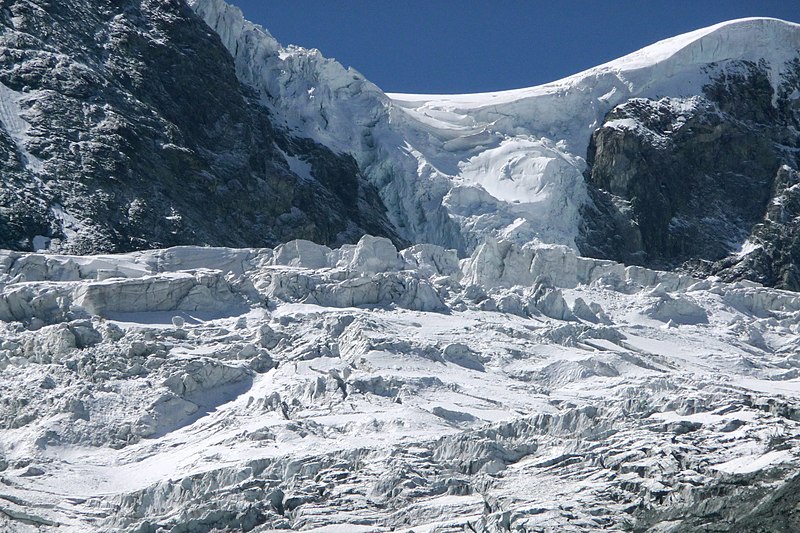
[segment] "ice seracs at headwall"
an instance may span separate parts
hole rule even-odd
[[[13,249],[76,252],[124,251],[182,244],[270,246],[300,237],[331,245],[357,241],[364,233],[387,236],[397,244],[433,243],[468,255],[488,237],[518,243],[563,244],[591,256],[798,289],[795,190],[797,171],[798,25],[773,19],[745,19],[723,23],[664,41],[599,67],[538,87],[477,95],[387,95],[357,72],[313,50],[279,44],[267,31],[246,21],[238,9],[219,0],[117,4],[12,2],[3,13],[3,61],[0,68],[4,189],[0,193],[0,246]]]
[[[794,201],[784,201],[797,165],[799,26],[775,19],[755,18],[732,21],[668,39],[617,60],[544,86],[494,93],[463,95],[384,94],[358,73],[320,55],[319,51],[279,45],[265,30],[244,20],[240,11],[221,0],[195,0],[191,5],[218,32],[234,57],[239,78],[259,92],[263,101],[284,125],[335,149],[353,154],[366,176],[377,187],[397,230],[410,242],[430,242],[469,253],[488,236],[515,241],[565,244],[585,254],[662,268],[673,268],[797,289]],[[780,221],[768,213],[775,204],[784,206]],[[613,180],[626,182],[625,187],[610,187]]]

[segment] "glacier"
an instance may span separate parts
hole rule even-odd
[[[602,125],[605,114],[632,98],[690,97],[697,95],[730,62],[765,63],[776,95],[792,62],[800,53],[800,25],[776,19],[753,18],[730,21],[665,40],[611,62],[542,86],[491,93],[456,95],[386,94],[356,71],[324,57],[318,50],[281,46],[267,30],[245,20],[240,10],[222,0],[193,0],[189,3],[213,27],[235,59],[238,78],[260,92],[263,102],[287,127],[335,150],[353,155],[369,180],[377,187],[394,224],[409,242],[427,242],[458,250],[463,258],[488,236],[522,242],[558,243],[576,249],[583,219],[580,212],[589,200],[584,179],[586,151],[592,132]]]
[[[786,82],[790,62],[800,54],[800,25],[772,19],[741,19],[668,39],[612,62],[539,87],[472,95],[387,94],[360,74],[313,50],[283,45],[224,0],[187,0],[230,52],[237,76],[294,144],[304,137],[354,161],[378,192],[401,239],[365,235],[356,243],[335,247],[298,239],[267,248],[180,246],[115,254],[71,255],[0,250],[0,531],[118,532],[133,533],[240,531],[391,532],[800,531],[800,295],[796,292],[580,256],[582,209],[592,201],[585,176],[590,139],[612,109],[635,98],[661,99],[677,115],[694,108],[694,98],[733,61],[762,64],[775,95]],[[24,157],[29,140],[20,95],[0,84],[0,117]],[[292,143],[290,152],[275,146],[281,165],[304,182],[313,183],[315,169]],[[787,177],[781,202],[793,203],[793,169],[780,167]],[[623,117],[604,126],[625,131],[642,127],[639,121]],[[748,256],[762,245],[741,241],[737,253]]]
[[[306,241],[294,241],[273,249],[175,248],[106,256],[60,256],[14,252],[0,252],[0,421],[0,527],[7,531],[279,531],[578,531],[617,530],[694,531],[706,527],[740,531],[766,520],[779,532],[796,527],[796,475],[800,446],[799,383],[800,295],[743,282],[731,284],[580,257],[567,247],[489,240],[464,259],[436,245],[417,245],[398,251],[388,239],[366,236],[357,244],[333,249]]]

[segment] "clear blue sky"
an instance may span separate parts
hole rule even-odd
[[[282,44],[296,44],[320,49],[323,54],[355,68],[387,92],[448,93],[490,91],[530,86],[551,81],[610,60],[667,37],[734,18],[768,16],[800,23],[800,0],[594,0],[227,0],[241,7],[247,19],[265,26]]]

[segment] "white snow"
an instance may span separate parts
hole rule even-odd
[[[746,240],[741,246],[736,255],[739,257],[743,257],[761,248],[761,244],[754,243],[748,240]]]
[[[720,471],[733,474],[744,474],[758,471],[772,465],[784,462],[791,462],[793,458],[792,454],[788,451],[774,451],[759,455],[750,455],[737,458],[714,466],[714,468]]]
[[[46,251],[51,240],[51,239],[45,236],[37,235],[33,237],[32,244],[34,251]]]
[[[0,83],[0,121],[4,129],[11,137],[15,141],[17,148],[24,158],[23,164],[35,172],[40,171],[42,167],[42,162],[28,151],[27,147],[28,133],[30,126],[24,119],[23,110],[20,101],[28,95],[18,92],[12,90],[4,84]]]
[[[685,480],[709,487],[725,476],[768,470],[774,484],[783,464],[796,465],[800,424],[780,412],[800,399],[797,358],[790,356],[800,343],[800,296],[782,291],[708,281],[578,257],[566,247],[487,242],[459,264],[452,253],[428,244],[397,252],[388,240],[367,236],[357,245],[336,250],[299,240],[272,251],[185,247],[117,255],[78,257],[3,252],[0,256],[0,412],[0,459],[7,464],[0,508],[60,523],[59,532],[138,528],[144,520],[171,525],[259,501],[270,527],[434,530],[437,525],[482,530],[509,511],[520,530],[569,525],[557,509],[567,500],[588,531],[629,519],[626,509],[644,497],[654,506],[666,492],[674,502],[692,502]],[[662,302],[690,302],[706,319],[685,321],[685,304],[664,307],[656,320],[646,311]],[[298,512],[281,515],[268,505],[271,497]],[[676,327],[663,329],[663,320],[674,320]]]
[[[305,181],[315,181],[312,171],[312,165],[309,163],[297,157],[291,156],[287,154],[278,148],[278,149],[282,154],[292,172]]]
[[[237,74],[243,82],[256,88],[279,122],[303,136],[307,136],[338,151],[353,154],[367,177],[378,187],[391,219],[411,242],[430,242],[469,253],[487,237],[502,237],[521,243],[537,240],[574,247],[580,224],[579,209],[588,200],[582,175],[590,135],[610,109],[633,97],[694,96],[728,60],[768,61],[773,86],[778,86],[785,61],[796,56],[800,47],[800,25],[769,18],[753,18],[730,21],[665,40],[611,62],[541,86],[490,93],[454,95],[386,94],[358,73],[322,56],[317,50],[281,46],[267,31],[244,20],[240,11],[221,0],[191,0],[195,10],[218,32],[236,60]],[[619,121],[617,127],[633,127],[629,121]]]

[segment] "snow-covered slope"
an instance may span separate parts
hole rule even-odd
[[[314,51],[284,46],[221,0],[191,0],[191,5],[218,34],[233,58],[237,80],[253,89],[284,143],[273,147],[292,190],[316,179],[310,153],[341,163],[347,160],[302,137],[353,156],[389,208],[392,221],[414,246],[398,251],[389,239],[369,236],[336,249],[298,239],[272,248],[177,247],[124,254],[76,256],[0,251],[0,530],[131,533],[304,530],[321,532],[736,531],[800,531],[800,295],[745,282],[727,283],[584,257],[575,250],[592,192],[584,157],[600,126],[610,143],[636,131],[656,145],[697,124],[717,132],[764,132],[758,142],[795,154],[796,127],[743,121],[700,97],[706,84],[753,64],[777,99],[753,110],[744,98],[745,112],[770,113],[774,106],[796,109],[800,62],[783,71],[800,49],[799,26],[766,18],[735,21],[671,39],[611,63],[541,87],[481,95],[386,95],[363,77]],[[0,84],[1,148],[20,169],[36,165],[24,96]],[[794,220],[800,176],[788,162],[779,168],[780,201],[769,206],[770,228],[776,231]],[[133,2],[159,22],[166,12],[158,2]],[[206,28],[180,1],[170,5],[197,27]],[[247,90],[246,109],[263,110]],[[189,88],[208,77],[191,70]],[[222,48],[205,28],[210,50]]]
[[[234,59],[239,79],[256,89],[278,124],[287,128],[295,135],[306,136],[336,151],[353,155],[369,179],[378,186],[391,219],[405,238],[414,242],[459,243],[460,232],[447,216],[441,205],[441,199],[449,189],[449,180],[432,168],[420,164],[405,140],[403,129],[396,122],[394,106],[384,93],[355,70],[345,68],[335,60],[324,58],[319,51],[293,46],[283,47],[263,28],[244,19],[240,10],[222,0],[190,0],[190,4],[219,35]]]
[[[487,236],[508,238],[520,243],[536,241],[564,244],[574,248],[581,229],[581,208],[589,201],[584,178],[586,150],[592,134],[610,110],[634,97],[660,98],[701,95],[704,86],[730,62],[750,61],[767,66],[773,88],[778,91],[787,62],[797,58],[800,50],[800,25],[774,19],[756,18],[731,21],[666,40],[609,63],[539,87],[492,93],[461,95],[384,94],[356,72],[323,57],[315,50],[281,46],[263,29],[243,20],[240,11],[221,0],[193,0],[193,4],[235,56],[240,79],[259,89],[267,104],[291,127],[327,145],[353,154],[371,181],[379,188],[393,220],[410,241],[435,243],[469,252]]]
[[[509,242],[488,242],[459,264],[454,252],[423,244],[398,252],[389,240],[365,236],[358,244],[336,250],[298,240],[274,249],[177,248],[115,256],[78,257],[7,253],[0,256],[0,423],[0,530],[9,531],[184,531],[297,529],[319,531],[590,531],[676,527],[744,530],[758,522],[786,532],[799,524],[797,513],[780,511],[797,504],[797,491],[792,492],[800,449],[798,360],[800,297],[780,291],[705,281],[574,256],[566,247],[519,247]]]
[[[451,106],[462,111],[485,110],[494,105],[509,105],[525,99],[553,95],[576,87],[587,88],[593,94],[584,96],[584,100],[623,101],[626,95],[620,94],[615,100],[605,92],[608,87],[607,75],[623,83],[618,89],[627,91],[627,97],[636,96],[656,85],[669,89],[675,96],[696,94],[705,80],[699,71],[710,64],[733,60],[758,62],[762,59],[777,67],[774,71],[773,85],[777,86],[780,81],[779,73],[785,62],[794,59],[800,44],[800,25],[777,19],[759,17],[732,20],[660,41],[630,54],[560,80],[535,87],[496,92],[454,95],[389,94],[393,100],[404,103],[414,103],[413,108],[426,102],[431,107]],[[670,79],[674,86],[669,87]]]
[[[617,60],[558,81],[537,87],[494,93],[463,95],[422,95],[390,94],[394,104],[407,113],[406,134],[412,144],[423,154],[452,179],[454,186],[445,201],[451,214],[459,218],[470,234],[491,232],[517,238],[521,243],[533,239],[574,246],[580,225],[580,207],[587,199],[582,175],[586,168],[584,159],[592,132],[601,125],[604,117],[614,107],[635,97],[657,99],[665,96],[682,97],[702,94],[703,88],[727,61],[766,62],[776,94],[782,80],[781,73],[800,52],[800,26],[773,19],[744,19],[725,23],[660,42]],[[473,200],[477,194],[498,208],[496,213],[488,216]],[[489,196],[471,191],[463,201],[460,187],[481,187]],[[487,227],[486,216],[494,218]]]

